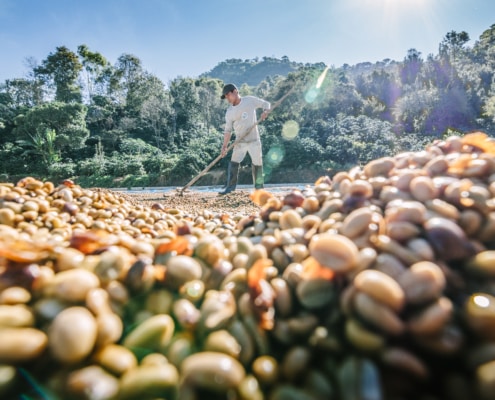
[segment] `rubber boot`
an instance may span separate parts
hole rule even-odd
[[[264,186],[263,165],[259,166],[252,164],[252,169],[253,181],[255,189],[259,189],[264,188]]]
[[[219,192],[219,195],[224,195],[229,193],[235,190],[236,188],[238,177],[239,167],[240,163],[230,161],[228,168],[227,179],[227,185],[225,189],[223,191]]]

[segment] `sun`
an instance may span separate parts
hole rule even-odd
[[[374,25],[376,32],[380,32],[391,40],[393,40],[402,32],[407,31],[406,27],[410,29],[413,26],[421,27],[427,31],[435,31],[435,25],[438,18],[437,12],[442,5],[445,5],[446,0],[349,0],[354,10],[358,10],[367,15],[368,20],[374,21]]]
[[[363,8],[381,13],[385,19],[390,19],[407,16],[410,13],[418,14],[428,12],[433,5],[434,0],[355,0],[354,4]]]
[[[433,0],[365,0],[364,2],[369,6],[380,7],[394,11],[402,11],[410,9],[423,9],[431,4]]]

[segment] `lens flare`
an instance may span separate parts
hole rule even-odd
[[[275,145],[269,149],[264,160],[264,170],[265,182],[269,182],[271,177],[272,173],[282,161],[285,155],[285,148],[280,145]]]
[[[279,165],[283,159],[285,154],[285,151],[283,147],[278,145],[274,145],[276,146],[271,147],[268,152],[266,156],[266,164],[271,167],[275,167]]]
[[[479,295],[477,295],[473,297],[473,300],[476,305],[481,308],[487,308],[490,304],[490,303],[489,299],[485,296]]]
[[[320,91],[320,89],[326,77],[329,68],[330,67],[326,66],[323,71],[318,78],[315,86],[311,88],[307,91],[305,95],[305,99],[307,103],[311,103],[315,101]]]
[[[305,100],[307,103],[311,103],[315,101],[318,95],[319,91],[315,88],[313,87],[306,92],[305,96]]]
[[[290,121],[285,122],[282,129],[282,136],[284,139],[291,140],[297,137],[297,136],[299,132],[299,125],[296,121],[292,120],[288,120]]]
[[[322,73],[319,77],[316,84],[316,88],[319,89],[321,86],[327,74],[329,68],[330,67],[326,66]]]

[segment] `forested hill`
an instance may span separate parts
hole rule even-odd
[[[54,181],[70,178],[87,187],[174,186],[184,184],[204,169],[218,155],[223,143],[223,127],[227,103],[219,98],[225,81],[237,83],[243,95],[252,94],[273,101],[286,98],[261,126],[266,182],[288,182],[288,176],[298,182],[312,182],[304,173],[324,171],[328,175],[357,166],[362,166],[377,158],[420,149],[432,141],[479,130],[495,136],[495,23],[470,46],[468,32],[448,32],[438,46],[439,51],[424,58],[418,50],[410,48],[403,60],[385,60],[338,67],[294,62],[286,58],[263,57],[250,60],[228,59],[200,77],[177,78],[166,84],[153,74],[145,70],[138,56],[123,53],[113,65],[101,54],[81,45],[74,51],[64,46],[58,47],[38,64],[33,65],[28,77],[0,81],[0,181],[11,182],[17,177],[31,176]],[[225,171],[230,157],[224,157],[211,172]],[[250,179],[250,167],[246,162],[246,174]]]
[[[221,62],[210,71],[201,75],[201,77],[208,78],[217,78],[225,82],[230,82],[240,86],[245,83],[249,86],[256,86],[264,80],[271,77],[280,76],[287,76],[288,73],[295,71],[305,64],[290,61],[286,55],[280,59],[268,57],[258,58],[249,60],[233,59],[229,59]]]

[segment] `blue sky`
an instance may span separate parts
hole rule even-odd
[[[39,63],[60,46],[65,46],[76,53],[79,44],[86,44],[91,51],[100,52],[112,65],[124,52],[140,57],[145,69],[159,77],[165,83],[177,77],[195,77],[210,70],[220,62],[230,58],[247,59],[266,56],[279,58],[286,56],[293,61],[307,63],[322,62],[330,66],[380,61],[387,58],[401,61],[412,47],[419,51],[425,59],[428,54],[438,52],[438,45],[449,31],[466,31],[472,40],[470,45],[495,22],[495,0],[134,0],[0,0],[0,83],[7,79],[24,77],[28,71],[26,60],[30,57]]]

